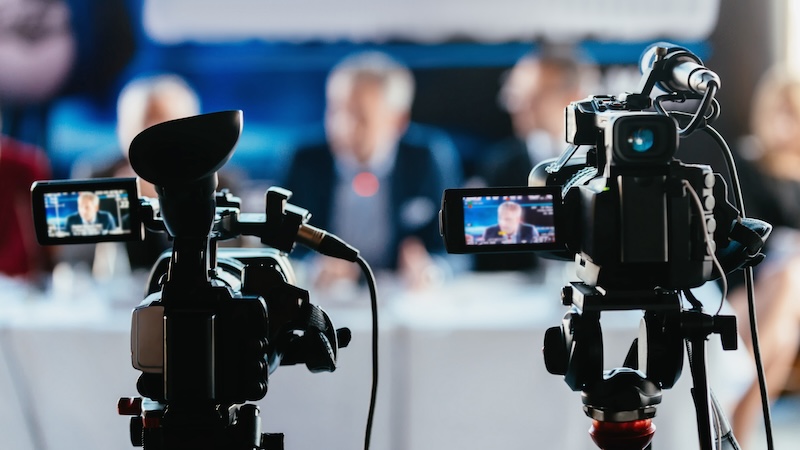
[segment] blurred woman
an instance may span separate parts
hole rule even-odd
[[[760,344],[770,399],[774,400],[784,391],[791,380],[793,367],[800,348],[800,298],[796,297],[800,289],[800,74],[776,66],[765,74],[754,92],[751,126],[753,134],[744,140],[739,150],[740,155],[744,160],[739,168],[747,216],[761,219],[773,224],[774,230],[767,243],[767,258],[758,268],[755,285],[756,297],[756,312]],[[755,378],[735,410],[733,416],[733,428],[740,441],[746,444],[761,409],[759,388]],[[729,299],[736,312],[741,335],[748,349],[752,353],[752,341],[748,330],[749,320],[745,289],[741,286],[731,292]]]

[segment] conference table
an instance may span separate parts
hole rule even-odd
[[[566,308],[560,304],[559,284],[510,273],[492,274],[465,273],[446,283],[423,291],[407,292],[379,279],[380,379],[371,448],[378,450],[501,449],[596,449],[587,432],[592,422],[583,414],[580,393],[571,391],[560,376],[550,375],[545,368],[541,350],[545,329],[559,325]],[[139,374],[130,364],[130,310],[142,297],[142,280],[136,277],[99,281],[72,273],[70,282],[56,281],[44,294],[6,280],[0,282],[0,385],[0,448],[20,450],[102,450],[130,448],[128,418],[116,415],[117,398],[136,395],[135,384]],[[311,300],[326,310],[336,326],[352,329],[352,344],[340,351],[336,372],[312,374],[302,365],[281,367],[270,376],[269,393],[259,403],[263,431],[284,433],[286,450],[363,448],[371,379],[370,319],[369,298],[365,290],[358,287],[336,295],[311,292]],[[687,365],[676,387],[665,391],[657,413],[654,449],[698,449],[694,410],[689,392],[691,380]],[[716,337],[710,338],[708,359],[712,387],[724,403],[731,404],[744,381],[730,375],[742,372],[743,351],[723,352]],[[602,321],[607,368],[620,365],[638,329],[640,311],[604,313]]]

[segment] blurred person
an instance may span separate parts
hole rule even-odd
[[[596,68],[579,56],[575,50],[566,47],[546,46],[538,52],[532,52],[521,57],[504,77],[498,97],[499,104],[509,114],[512,125],[513,135],[491,146],[482,157],[481,170],[481,183],[491,187],[502,186],[527,186],[529,171],[541,161],[559,156],[566,147],[565,110],[569,103],[586,97],[597,82],[599,76]],[[517,253],[506,255],[495,255],[487,254],[475,255],[473,268],[478,271],[536,270],[540,262],[533,253]]]
[[[358,249],[375,270],[397,271],[410,286],[422,287],[443,267],[432,254],[442,253],[444,246],[438,230],[437,212],[444,186],[444,170],[430,148],[401,139],[409,124],[415,85],[412,73],[403,65],[384,54],[376,52],[364,52],[347,57],[332,69],[327,79],[325,121],[326,142],[315,146],[297,149],[283,185],[294,193],[291,202],[308,209],[312,213],[311,224],[333,232]],[[343,278],[354,280],[360,275],[355,264],[324,257],[319,260],[318,285],[326,285]]]
[[[128,158],[129,147],[134,138],[142,131],[159,123],[200,114],[200,101],[196,93],[183,78],[173,74],[162,74],[135,79],[128,83],[119,94],[117,105],[117,134],[120,156],[110,165],[100,170],[98,176],[125,177],[136,177],[135,173],[131,167]],[[143,179],[138,180],[141,195],[153,198],[157,197],[154,187]]]
[[[498,98],[500,105],[509,114],[512,125],[513,135],[495,144],[486,151],[482,170],[487,186],[526,186],[529,170],[543,160],[559,156],[567,146],[564,109],[573,101],[579,100],[587,96],[598,75],[596,69],[578,56],[575,51],[567,48],[545,47],[541,51],[528,54],[519,59],[504,78]]]
[[[773,225],[774,230],[766,245],[766,260],[757,267],[755,282],[757,326],[770,399],[774,401],[791,382],[792,370],[800,349],[800,301],[797,297],[800,287],[800,74],[775,66],[764,75],[754,93],[751,115],[751,135],[742,140],[738,155],[743,159],[738,166],[747,215],[767,221]],[[754,379],[734,411],[732,423],[734,432],[742,443],[747,443],[761,411],[758,382]],[[748,350],[752,352],[746,292],[742,285],[730,291],[729,300],[736,313],[741,336]],[[738,273],[728,277],[734,284],[741,279]]]
[[[37,243],[32,216],[32,209],[30,189],[33,181],[49,179],[51,174],[49,161],[44,152],[37,147],[22,143],[6,136],[0,136],[0,190],[6,203],[0,218],[0,274],[12,277],[20,277],[33,282],[39,274],[52,268],[51,252]]]
[[[128,153],[131,142],[142,130],[163,122],[193,116],[201,113],[199,97],[189,84],[180,76],[173,74],[159,74],[134,79],[124,86],[117,99],[117,129],[118,148],[112,162],[100,167],[92,166],[86,167],[78,166],[73,172],[74,178],[137,177],[140,196],[157,198],[157,194],[153,185],[137,176],[129,162]],[[140,242],[126,242],[127,256],[131,269],[142,269],[149,270],[163,251],[171,247],[166,233],[155,233],[145,230],[145,240]],[[93,257],[96,263],[100,248],[98,245]]]

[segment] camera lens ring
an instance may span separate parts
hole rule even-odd
[[[607,129],[612,132],[606,144],[612,145],[613,152],[612,159],[614,165],[637,166],[658,166],[667,164],[673,157],[677,149],[677,125],[673,119],[667,116],[647,113],[626,113],[612,119]]]

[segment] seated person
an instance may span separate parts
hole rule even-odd
[[[522,212],[522,208],[518,203],[511,201],[506,201],[498,206],[498,224],[488,227],[485,231],[483,237],[485,243],[495,244],[498,243],[531,243],[540,235],[534,226],[523,222]]]
[[[522,56],[509,71],[503,81],[497,101],[508,114],[512,125],[513,134],[490,147],[485,153],[482,177],[488,186],[524,186],[528,184],[528,174],[535,165],[546,159],[558,157],[567,146],[564,111],[570,102],[586,98],[598,76],[597,69],[570,47],[545,46],[539,51]]]
[[[570,47],[544,46],[539,50],[525,55],[519,59],[504,77],[498,96],[498,102],[509,115],[513,134],[494,144],[484,152],[480,177],[486,186],[527,186],[530,170],[541,161],[559,156],[566,147],[564,109],[572,101],[584,99],[599,76],[597,70],[576,51]],[[537,271],[543,264],[534,253],[518,253],[509,255],[482,254],[474,256],[474,271]]]
[[[123,87],[117,99],[117,133],[118,147],[109,149],[108,160],[98,164],[94,157],[91,161],[80,161],[73,169],[72,178],[136,177],[128,158],[128,150],[133,139],[142,131],[154,125],[167,121],[193,116],[201,113],[200,98],[193,88],[181,77],[175,74],[165,73],[154,75],[134,78]],[[146,229],[143,241],[129,241],[124,244],[131,270],[145,270],[149,271],[161,253],[171,247],[166,233],[157,233]],[[140,178],[138,182],[140,197],[156,198],[157,194],[153,185]],[[91,255],[79,255],[76,259],[94,261],[96,256],[94,249]]]
[[[797,296],[800,278],[800,204],[797,200],[800,191],[800,74],[785,67],[773,67],[765,73],[754,91],[750,118],[752,134],[741,141],[738,151],[741,158],[738,166],[747,215],[765,220],[775,227],[766,244],[766,260],[755,268],[755,310],[762,358],[770,400],[775,401],[784,390],[792,391],[800,379],[796,363],[800,349],[800,303]],[[731,416],[732,429],[741,443],[748,443],[755,431],[761,410],[760,388],[754,378]],[[728,278],[730,287],[728,299],[737,316],[739,331],[747,349],[753,352],[752,341],[748,327],[750,320],[746,288],[741,283],[741,274],[730,274]]]
[[[397,270],[410,285],[421,287],[439,266],[430,254],[443,252],[444,246],[438,228],[438,211],[444,186],[442,169],[430,148],[411,143],[401,139],[409,124],[411,105],[414,93],[414,80],[410,70],[382,53],[368,52],[348,57],[334,68],[327,79],[325,122],[327,141],[318,145],[297,150],[282,185],[293,192],[292,203],[307,209],[312,213],[311,224],[334,233],[358,249],[375,270]],[[323,285],[343,279],[358,279],[359,273],[356,264],[327,258],[318,259],[317,285]]]
[[[50,179],[50,163],[44,151],[38,147],[23,143],[7,136],[0,136],[0,189],[6,201],[3,214],[0,215],[0,277],[15,277],[32,282],[38,282],[40,277],[52,268],[55,248],[40,246],[37,242],[34,230],[30,190],[33,181]]]
[[[78,205],[78,212],[74,213],[67,217],[66,222],[66,228],[72,235],[79,236],[85,236],[105,234],[116,228],[116,223],[113,216],[108,212],[100,210],[100,199],[96,194],[89,192],[82,192],[79,196],[77,201]]]

